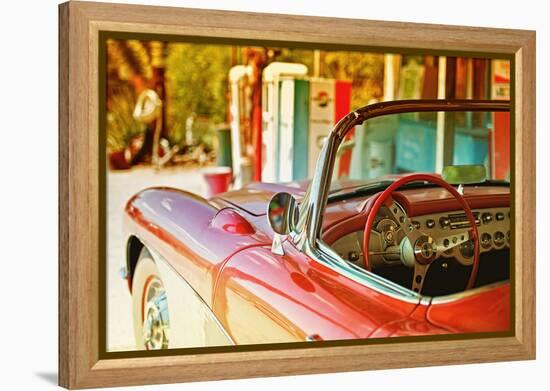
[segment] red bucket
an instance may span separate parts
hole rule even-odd
[[[211,197],[217,194],[227,192],[232,180],[232,171],[230,167],[214,167],[208,169],[203,172],[203,176],[207,184],[208,197]]]

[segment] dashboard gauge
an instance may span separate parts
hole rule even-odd
[[[505,240],[505,236],[503,232],[499,231],[497,231],[494,236],[494,244],[498,247],[504,245]]]
[[[481,237],[481,246],[486,249],[487,249],[491,247],[491,242],[492,238],[490,234],[488,233],[483,233]]]

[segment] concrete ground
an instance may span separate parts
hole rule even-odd
[[[167,186],[179,188],[204,196],[207,188],[199,168],[166,168],[157,172],[149,167],[137,167],[126,171],[108,171],[107,182],[107,267],[107,351],[121,351],[136,350],[132,321],[131,298],[126,282],[120,276],[119,271],[125,261],[125,239],[122,232],[122,222],[123,210],[127,200],[133,195],[142,189],[153,186]]]

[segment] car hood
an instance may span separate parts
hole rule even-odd
[[[309,184],[309,181],[302,181],[298,182],[292,182],[276,184],[274,183],[261,183],[259,182],[251,183],[238,190],[220,194],[216,196],[213,200],[220,199],[241,209],[253,215],[258,216],[265,215],[267,210],[267,206],[273,195],[279,192],[287,192],[293,195],[299,202],[302,199]]]
[[[251,183],[238,190],[223,193],[216,196],[212,201],[221,200],[235,206],[253,215],[258,216],[265,215],[267,210],[267,206],[273,195],[279,192],[287,192],[293,195],[299,203],[302,200],[310,182],[308,179],[302,181],[298,181],[282,183],[265,183],[257,182]],[[385,176],[385,177],[370,181],[345,179],[333,182],[330,189],[335,192],[344,191],[347,189],[352,189],[360,185],[364,185],[371,182],[377,182],[383,179],[388,179],[395,180],[398,176]]]

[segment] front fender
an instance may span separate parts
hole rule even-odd
[[[237,344],[275,343],[313,340],[335,340],[365,338],[382,325],[405,317],[415,309],[416,303],[402,301],[379,292],[355,281],[317,262],[298,250],[288,241],[284,241],[284,255],[273,254],[270,246],[252,247],[237,253],[225,264],[216,285],[214,305],[213,309],[218,319]]]
[[[257,230],[247,218],[232,208],[218,208],[202,197],[185,191],[169,188],[151,188],[141,191],[129,200],[125,209],[125,216],[128,237],[136,236],[152,250],[162,256],[179,275],[187,281],[196,292],[210,305],[212,301],[212,291],[218,272],[226,259],[232,254],[244,248],[254,245],[261,245],[269,242],[269,237]]]

